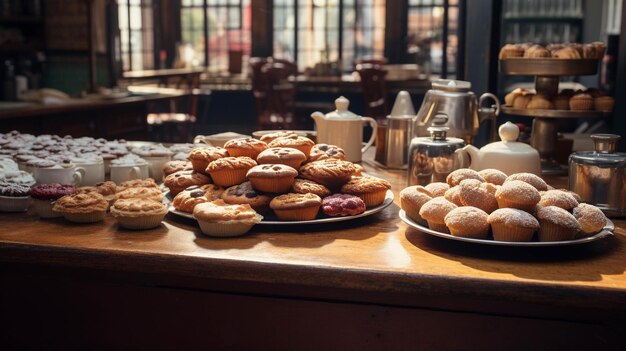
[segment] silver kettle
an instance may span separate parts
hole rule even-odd
[[[434,117],[441,114],[449,116],[445,126],[449,128],[448,136],[462,138],[468,144],[472,143],[482,122],[487,120],[490,124],[489,141],[495,141],[496,119],[500,111],[500,103],[497,97],[490,93],[482,94],[478,102],[475,94],[471,91],[471,83],[466,81],[440,79],[432,82],[432,89],[428,90],[415,119],[413,128],[415,136],[429,136],[428,128],[433,125]],[[481,107],[487,99],[492,99],[495,103],[487,107]]]

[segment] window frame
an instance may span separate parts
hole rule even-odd
[[[140,5],[131,4],[131,0],[118,0],[117,5],[117,12],[118,28],[120,37],[119,48],[122,72],[137,70],[133,67],[137,64],[133,58],[134,55],[140,54],[141,58],[141,70],[155,69],[157,65],[156,59],[157,45],[157,36],[155,23],[157,19],[157,0],[138,0]],[[139,7],[141,15],[141,25],[139,29],[133,29],[131,26],[131,13],[132,7]],[[140,50],[135,50],[132,41],[133,33],[139,33],[142,39]],[[126,9],[126,20],[125,27],[122,27],[121,19],[119,14],[123,5]],[[151,26],[145,26],[146,21],[143,15],[147,13],[151,14],[150,15]],[[125,31],[127,31],[127,46],[123,45],[122,37]],[[145,45],[147,36],[152,46],[147,50]],[[128,60],[128,69],[125,69],[125,60]],[[149,61],[150,65],[146,65]]]

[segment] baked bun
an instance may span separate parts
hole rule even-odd
[[[493,236],[495,240],[500,241],[523,242],[531,241],[535,232],[539,229],[539,223],[537,219],[527,212],[513,208],[501,208],[491,213],[488,217],[488,222],[491,226]]]
[[[458,207],[441,196],[430,200],[423,205],[420,210],[419,213],[420,216],[427,221],[429,228],[436,231],[444,233],[451,233],[445,223],[445,216],[451,211]]]
[[[451,234],[454,236],[479,239],[486,239],[489,231],[488,214],[484,211],[478,208],[470,206],[453,208],[444,218],[445,224],[449,229]]]
[[[525,182],[518,180],[507,180],[502,186],[498,188],[495,194],[496,199],[500,208],[515,208],[523,210],[527,212],[533,212],[537,204],[541,198],[539,191],[531,185]]]
[[[589,236],[597,233],[605,227],[607,223],[607,218],[601,210],[595,206],[583,203],[580,203],[577,207],[573,209],[573,215],[577,220],[580,226],[582,236]]]

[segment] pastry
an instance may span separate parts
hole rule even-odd
[[[307,156],[299,150],[292,148],[285,148],[279,147],[277,148],[269,148],[263,151],[257,156],[257,160],[258,164],[281,164],[286,165],[293,168],[297,170],[307,158]]]
[[[539,223],[535,217],[524,211],[512,208],[501,208],[491,213],[488,217],[488,222],[491,226],[493,236],[494,240],[499,241],[524,242],[531,241],[535,231],[539,229]]]
[[[116,201],[122,199],[132,199],[145,198],[160,202],[163,200],[163,195],[158,188],[129,188],[115,194],[115,198],[116,196]]]
[[[297,136],[299,135],[295,132],[291,131],[286,130],[288,131],[279,131],[262,135],[260,138],[260,140],[268,144],[275,139],[280,137]]]
[[[345,151],[341,148],[335,145],[321,144],[317,144],[312,147],[310,152],[308,156],[308,162],[312,162],[323,159],[332,158],[342,160],[346,159]]]
[[[435,197],[444,196],[445,192],[450,189],[450,185],[446,183],[440,182],[434,182],[429,184],[424,187],[431,195],[433,197]]]
[[[277,138],[271,141],[268,145],[270,147],[288,147],[297,149],[301,151],[306,155],[309,155],[312,148],[315,144],[311,139],[304,137],[296,135],[286,136]]]
[[[516,44],[505,44],[501,49],[499,53],[499,60],[502,60],[510,58],[523,57],[525,51],[523,48]]]
[[[172,205],[176,210],[184,212],[192,213],[196,205],[207,202],[212,201],[207,198],[205,192],[198,186],[191,186],[178,193],[172,200]]]
[[[468,206],[453,208],[444,218],[445,224],[453,236],[480,239],[486,239],[489,231],[488,214],[484,211],[478,208],[470,206]]]
[[[428,224],[428,227],[433,230],[444,233],[451,233],[445,223],[445,216],[457,206],[442,197],[437,197],[426,202],[420,209],[419,214]]]
[[[149,199],[122,199],[115,202],[111,209],[111,213],[116,219],[119,225],[120,226],[129,229],[135,229],[140,230],[154,228],[160,225],[167,212],[166,206],[161,202],[154,201]]]
[[[224,144],[224,148],[228,151],[229,156],[236,157],[248,157],[254,159],[264,150],[268,148],[268,145],[264,142],[260,140],[249,137],[244,138],[240,138],[232,139],[228,141]]]
[[[427,225],[426,221],[418,214],[422,206],[427,202],[432,199],[431,193],[422,186],[417,185],[407,187],[400,191],[400,206],[405,212],[408,218],[409,218],[421,225]]]
[[[56,183],[51,184],[44,184],[36,185],[31,188],[31,196],[33,200],[34,209],[38,216],[42,218],[54,218],[61,217],[60,214],[53,211],[53,202],[66,195],[75,193],[76,189],[73,185],[64,185]]]
[[[460,199],[460,188],[457,184],[457,186],[452,187],[444,193],[444,198],[458,206],[463,206]]]
[[[193,217],[197,220],[201,230],[205,235],[220,237],[230,237],[244,234],[250,230],[253,226],[261,221],[264,217],[256,213],[248,204],[238,205],[230,205],[221,200],[214,200],[216,201],[198,204],[194,209],[193,213]]]
[[[211,201],[221,198],[221,194],[226,190],[222,187],[214,184],[205,184],[199,187],[204,192],[206,197]]]
[[[226,157],[230,156],[229,155],[225,148],[219,147],[204,147],[200,148],[197,148],[190,151],[188,157],[192,164],[193,170],[202,173],[206,173],[206,168],[211,162],[220,158]]]
[[[273,197],[259,192],[254,189],[249,181],[227,188],[221,195],[221,199],[230,204],[248,204],[257,212],[264,215],[269,209],[269,204]]]
[[[570,97],[561,93],[555,97],[554,97],[553,101],[554,109],[559,110],[569,110],[569,101]]]
[[[168,161],[163,167],[163,173],[164,177],[165,177],[176,172],[183,170],[192,170],[193,166],[191,162],[189,161],[174,160],[172,161]]]
[[[363,171],[363,167],[359,164],[357,163],[353,163],[354,169],[355,169],[352,175],[355,176],[361,176]]]
[[[305,164],[300,169],[300,176],[305,179],[308,179],[321,184],[331,189],[331,190],[340,188],[344,184],[349,181],[355,171],[354,164],[348,161],[333,159],[327,159]]]
[[[481,177],[485,180],[485,182],[497,185],[502,185],[508,176],[503,172],[499,170],[495,169],[483,169],[478,172]]]
[[[583,44],[582,46],[583,54],[583,58],[588,59],[594,59],[598,58],[597,55],[596,50],[596,46],[595,46],[592,44]]]
[[[530,100],[526,106],[527,109],[552,109],[555,107],[554,106],[550,100],[549,100],[544,96],[540,94],[536,94],[532,96]]]
[[[522,94],[516,95],[513,99],[512,107],[516,109],[525,109],[530,101],[532,97],[535,94],[527,93],[526,94]]]
[[[541,193],[541,199],[538,204],[541,206],[556,206],[565,209],[566,211],[570,211],[578,206],[578,201],[569,193],[564,191],[558,190],[549,190]]]
[[[459,198],[463,206],[472,206],[480,209],[484,211],[488,214],[498,209],[498,203],[495,197],[495,193],[497,189],[495,185],[474,179],[465,179],[459,185]]]
[[[386,196],[387,190],[391,189],[391,184],[386,180],[379,178],[367,176],[362,176],[360,177],[356,176],[351,178],[348,182],[341,187],[341,193],[344,193],[358,196],[364,201],[367,207],[377,206],[383,203]]]
[[[30,187],[25,185],[4,182],[0,181],[0,212],[20,212],[27,211],[30,200]]]
[[[169,175],[164,179],[164,185],[169,188],[171,195],[174,196],[183,190],[191,186],[196,185],[198,186],[206,184],[210,181],[209,177],[202,173],[197,172],[193,170],[182,170]]]
[[[570,98],[569,105],[571,110],[588,111],[593,110],[594,106],[594,100],[592,96],[588,94],[584,93],[580,93],[575,95]]]
[[[505,105],[509,106],[513,106],[513,103],[516,97],[521,95],[525,95],[529,93],[530,92],[526,89],[521,88],[517,88],[512,91],[509,94],[505,95]]]
[[[323,199],[321,206],[323,212],[329,216],[343,216],[354,215],[365,212],[366,206],[362,199],[356,196],[347,194],[334,194]]]
[[[303,221],[315,219],[319,210],[322,201],[320,197],[314,194],[303,194],[289,193],[275,197],[270,203],[270,207],[274,212],[278,219],[286,221]]]
[[[475,179],[484,182],[484,178],[476,171],[468,168],[462,168],[452,172],[447,176],[446,181],[451,187],[458,185],[462,180],[469,179]]]
[[[552,57],[560,59],[581,59],[582,57],[581,53],[575,48],[570,46],[553,51],[552,53]]]
[[[606,45],[602,42],[597,41],[590,44],[593,45],[595,49],[595,53],[596,57],[595,58],[600,60],[603,59],[604,56],[606,51]]]
[[[101,221],[104,219],[109,203],[103,196],[98,193],[93,192],[89,193],[78,193],[64,196],[54,202],[53,211],[61,214],[66,219],[72,222],[79,223],[89,223]]]
[[[98,183],[93,186],[87,186],[78,188],[76,192],[95,192],[101,194],[109,202],[109,206],[111,206],[115,200],[115,195],[117,191],[117,187],[115,183],[111,181],[107,181]]]
[[[498,188],[495,194],[496,199],[500,208],[515,208],[523,210],[527,212],[533,212],[537,204],[541,198],[539,191],[531,185],[525,182],[518,180],[507,180],[502,186]]]
[[[304,194],[308,193],[312,193],[317,195],[322,198],[331,195],[332,193],[328,188],[311,180],[303,179],[296,178],[293,184],[290,192]]]
[[[507,181],[517,180],[525,182],[533,186],[539,191],[544,191],[548,190],[548,185],[543,179],[536,175],[531,173],[518,173],[508,176],[504,183],[509,182]]]
[[[289,190],[294,182],[295,177],[298,175],[298,171],[291,167],[281,164],[264,164],[255,166],[248,170],[246,177],[251,183],[253,188],[263,192],[272,193],[283,193],[289,191]]]
[[[245,182],[248,170],[257,165],[256,161],[249,157],[226,157],[214,161],[210,163],[206,170],[207,173],[210,174],[214,184],[221,186],[227,187]]]
[[[550,58],[551,54],[549,50],[548,50],[542,46],[538,45],[532,45],[532,46],[525,50],[523,57],[526,58]]]
[[[158,185],[153,178],[147,178],[145,179],[134,179],[123,182],[116,186],[116,192],[119,192],[125,190],[129,188],[139,188],[143,187],[154,188],[158,188]]]
[[[607,218],[601,210],[595,206],[583,203],[580,203],[577,207],[573,209],[573,215],[577,220],[580,226],[581,231],[580,233],[584,236],[590,236],[599,232],[606,226],[607,222]]]
[[[564,209],[554,206],[537,206],[536,215],[539,221],[540,225],[538,239],[543,242],[552,241],[562,241],[571,240],[575,238],[581,228],[579,223],[573,215]]]
[[[615,103],[615,99],[613,97],[607,96],[600,96],[594,99],[594,108],[596,111],[607,112],[612,112],[614,108]]]

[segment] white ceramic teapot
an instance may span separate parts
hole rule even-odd
[[[317,133],[317,143],[322,143],[336,145],[344,149],[348,161],[355,162],[360,162],[363,154],[373,143],[376,137],[377,123],[373,118],[359,116],[353,113],[348,110],[349,100],[342,96],[335,100],[336,110],[325,115],[320,112],[314,112],[311,116],[315,121]],[[372,135],[367,143],[364,146],[362,142],[363,136],[363,124],[368,122],[372,129]]]
[[[471,145],[467,145],[462,149],[470,156],[470,168],[477,170],[481,170],[490,168],[497,169],[509,175],[516,173],[526,172],[541,175],[541,168],[540,157],[538,151],[527,144],[516,141],[519,135],[519,128],[514,124],[510,122],[506,122],[500,126],[498,132],[502,141],[491,143],[479,149]]]

